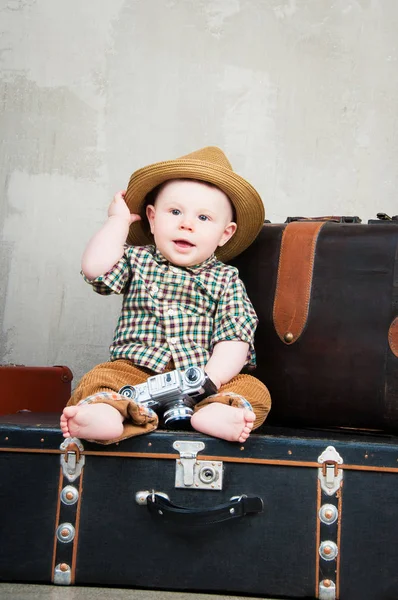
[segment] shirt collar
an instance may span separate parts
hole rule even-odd
[[[212,254],[211,256],[200,264],[187,267],[177,267],[196,275],[208,268],[213,266],[217,261],[216,255]],[[160,252],[154,245],[153,247],[153,256],[155,261],[159,264],[169,265],[171,264]]]

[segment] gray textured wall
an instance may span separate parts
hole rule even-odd
[[[264,199],[268,218],[277,223],[290,214],[359,214],[365,221],[379,211],[397,214],[398,115],[398,4],[397,0],[119,0],[68,0],[0,0],[0,96],[1,116],[0,177],[0,361],[30,364],[69,364],[78,379],[84,371],[106,358],[121,300],[96,296],[79,276],[80,258],[85,242],[104,220],[113,192],[126,186],[132,171],[151,162],[177,157],[206,145],[219,145],[226,151],[236,171],[251,181]]]

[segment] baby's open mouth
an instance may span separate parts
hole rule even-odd
[[[177,247],[182,248],[187,248],[192,247],[195,245],[190,242],[186,240],[180,239],[176,239],[178,240],[174,240],[174,243]]]

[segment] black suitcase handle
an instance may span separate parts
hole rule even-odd
[[[263,510],[263,502],[261,498],[256,496],[249,497],[244,495],[231,499],[229,502],[206,509],[195,509],[178,506],[158,494],[150,494],[147,498],[147,506],[150,513],[157,518],[166,522],[189,526],[204,526],[242,517],[250,514],[261,513]]]

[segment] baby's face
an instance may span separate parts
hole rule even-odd
[[[236,224],[232,221],[233,215],[229,198],[219,189],[197,181],[183,180],[171,180],[161,190],[154,204],[147,207],[147,215],[157,248],[168,261],[179,266],[193,266],[199,264],[211,256],[219,246],[223,246],[232,236],[236,230]]]

